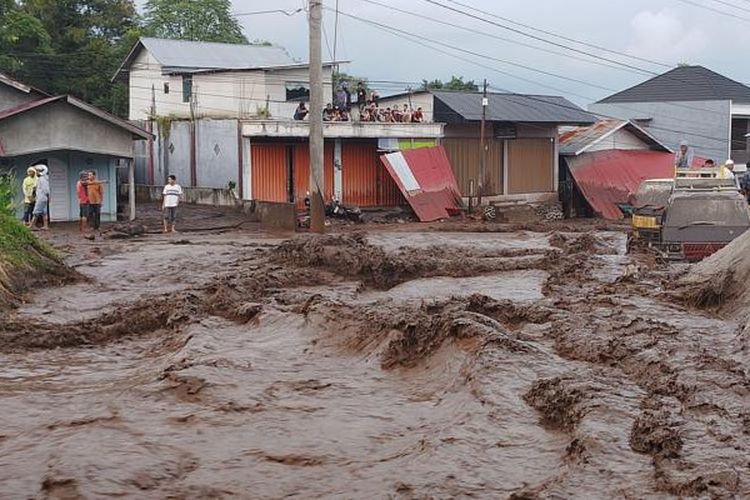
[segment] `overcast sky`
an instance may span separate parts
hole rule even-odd
[[[352,61],[341,70],[376,81],[393,81],[405,83],[381,84],[382,95],[402,90],[408,82],[459,75],[479,82],[486,77],[493,87],[515,92],[564,95],[581,106],[650,77],[634,69],[618,69],[580,60],[590,57],[520,35],[429,3],[425,0],[371,0],[418,14],[414,16],[372,4],[365,0],[338,0],[339,14],[336,58]],[[454,0],[517,22],[648,60],[673,65],[682,62],[703,65],[741,82],[750,83],[750,66],[746,63],[750,37],[750,2],[743,0],[721,0],[738,6],[733,9],[715,0],[696,0],[701,4],[734,14],[726,16],[673,0]],[[308,60],[306,14],[301,12],[290,16],[277,13],[238,16],[249,38],[266,40],[285,47],[295,59]],[[520,29],[567,46],[572,46],[655,73],[667,71],[667,67],[582,46],[543,33],[516,26]],[[305,0],[233,0],[233,11],[238,14],[270,9],[283,9],[291,13],[306,4]],[[344,15],[352,15],[480,55],[470,55],[442,46],[441,51],[456,54],[452,57]],[[324,59],[332,58],[335,21],[333,12],[325,11],[324,24],[327,41],[323,47]],[[436,23],[424,17],[430,17],[481,32],[476,33]],[[488,36],[483,33],[560,53],[554,54]],[[496,60],[521,64],[550,74],[545,74]],[[335,9],[336,0],[323,0],[326,8]],[[436,0],[465,11],[452,0]],[[474,13],[486,19],[511,26],[508,22]],[[556,77],[551,74],[581,80],[584,84]]]

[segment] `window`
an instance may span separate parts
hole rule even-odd
[[[165,94],[169,94],[170,90],[170,86],[168,82],[165,82],[163,85],[163,93]]]
[[[308,101],[310,96],[309,83],[305,82],[286,82],[286,101]]]
[[[191,101],[193,86],[192,76],[183,75],[182,80],[182,92],[183,102],[187,103]]]

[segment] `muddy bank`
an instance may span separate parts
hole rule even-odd
[[[54,287],[73,282],[80,277],[76,272],[66,266],[60,257],[53,249],[37,238],[19,222],[7,216],[0,215],[0,313],[5,314],[10,308],[15,307],[23,301],[26,294],[40,287]]]

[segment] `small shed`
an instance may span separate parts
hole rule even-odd
[[[17,90],[17,100],[7,99],[0,100],[0,171],[14,173],[20,184],[28,167],[37,164],[46,164],[49,169],[51,194],[50,199],[50,216],[52,221],[66,221],[77,220],[79,216],[76,192],[76,184],[80,171],[95,170],[99,179],[107,183],[102,211],[102,221],[115,221],[117,217],[117,182],[118,166],[127,167],[133,158],[133,141],[147,139],[149,133],[126,121],[71,96],[36,96],[28,92],[22,95],[23,89],[5,82],[15,82],[6,76],[0,83],[6,83],[3,95],[13,96],[12,90]]]
[[[674,172],[673,152],[645,128],[632,121],[622,120],[603,120],[587,127],[566,127],[560,131],[561,179],[561,197],[566,216],[590,216],[595,215],[610,219],[623,218],[622,208],[626,205],[631,194],[635,192],[645,179],[672,177]]]

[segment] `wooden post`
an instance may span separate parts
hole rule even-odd
[[[310,122],[309,137],[310,159],[310,228],[311,232],[323,234],[325,230],[325,213],[323,197],[324,175],[324,142],[322,116],[323,102],[323,81],[321,35],[322,11],[322,0],[309,0],[309,48],[310,54],[309,69],[310,91]]]
[[[135,182],[135,176],[134,159],[128,159],[128,189],[129,211],[129,220],[132,221],[136,219]]]
[[[482,115],[480,129],[480,145],[481,149],[479,178],[478,183],[478,206],[481,207],[482,201],[482,197],[484,193],[484,188],[486,164],[486,146],[485,142],[486,110],[488,105],[487,92],[487,81],[485,78],[483,86],[482,107]]]

